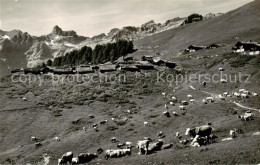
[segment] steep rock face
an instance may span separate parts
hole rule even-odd
[[[51,52],[49,47],[44,43],[40,42],[36,42],[38,43],[34,43],[32,47],[25,53],[27,62],[27,66],[30,67],[32,67],[39,64],[43,61],[47,59],[53,58],[52,57]]]
[[[5,39],[1,41],[0,42],[0,56],[6,54],[12,53],[12,44],[10,40],[9,39]]]
[[[63,31],[60,27],[56,25],[57,26],[54,26],[51,34],[55,35],[66,36],[77,36],[77,33],[74,31],[73,30],[69,31]]]

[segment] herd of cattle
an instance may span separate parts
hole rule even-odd
[[[68,164],[66,163],[75,164],[79,164],[86,163],[96,158],[104,152],[104,159],[114,158],[118,158],[126,156],[131,155],[133,146],[133,142],[127,142],[119,143],[116,137],[112,137],[111,140],[112,143],[117,143],[117,149],[108,149],[104,151],[102,148],[98,148],[96,153],[80,153],[77,157],[73,157],[73,152],[68,152],[62,155],[62,157],[58,160],[58,164]],[[183,145],[189,145],[193,147],[198,147],[216,142],[218,137],[212,133],[215,129],[210,122],[206,124],[201,126],[186,129],[185,136],[189,138],[184,139],[179,132],[176,132],[176,138],[179,139],[179,143]],[[139,150],[138,155],[146,155],[160,150],[172,148],[174,143],[165,144],[163,139],[165,136],[161,130],[157,135],[160,139],[154,140],[148,137],[144,137],[141,141],[140,139],[136,144],[136,148]],[[235,92],[230,94],[228,92],[224,92],[224,93],[215,97],[208,97],[202,100],[203,103],[206,104],[214,102],[216,97],[217,98],[224,101],[226,97],[238,97],[247,98],[252,94],[244,89],[240,89],[239,92]],[[177,97],[170,95],[165,94],[167,93],[162,93],[163,97],[168,100],[165,106],[166,111],[163,112],[163,116],[170,117],[169,106],[173,106],[178,103]],[[190,103],[187,101],[180,101],[179,109],[184,111],[188,111],[186,105],[189,105],[191,103],[195,104],[195,100],[192,95],[188,94],[187,97],[189,99]],[[248,111],[242,114],[237,117],[244,121],[248,121],[252,120],[255,114],[250,111]],[[221,140],[221,141],[225,141],[234,139],[238,130],[234,128],[229,133],[229,137]],[[99,122],[100,125],[105,125],[109,120],[104,120]],[[93,129],[97,131],[98,127],[98,124],[93,124]],[[144,121],[144,126],[149,126],[149,122]],[[173,116],[178,116],[177,112],[173,111]],[[57,136],[53,139],[58,141],[60,140]],[[95,118],[93,115],[89,115],[89,118]],[[258,96],[256,93],[252,93],[253,96]],[[115,117],[110,119],[115,122]],[[127,113],[131,113],[131,111],[127,109]],[[248,97],[243,97],[245,93]],[[123,119],[127,122],[127,117]],[[36,137],[32,137],[32,139],[36,140]],[[83,127],[83,131],[87,128]]]

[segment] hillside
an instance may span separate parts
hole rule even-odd
[[[169,30],[143,39],[136,41],[135,45],[137,45],[142,53],[149,54],[155,54],[158,52],[165,55],[163,57],[168,59],[174,57],[180,53],[190,45],[209,45],[215,43],[223,43],[229,46],[234,45],[238,41],[246,41],[251,40],[260,42],[260,29],[259,31],[260,23],[260,18],[259,20],[260,13],[258,9],[260,8],[260,1],[255,1],[253,2],[215,18],[207,20],[207,19],[200,22],[189,24],[185,26],[174,29]]]
[[[103,74],[96,72],[78,76],[74,75],[29,75],[22,77],[9,75],[0,79],[0,164],[57,164],[58,159],[66,152],[72,151],[75,157],[81,153],[95,153],[100,146],[103,150],[112,149],[117,149],[117,143],[132,142],[134,146],[145,137],[149,137],[154,141],[162,138],[165,144],[173,144],[172,148],[159,150],[147,155],[138,155],[138,149],[133,147],[130,155],[106,160],[104,152],[88,164],[92,165],[97,164],[101,165],[146,164],[162,165],[175,164],[259,164],[260,160],[259,138],[260,134],[260,55],[251,56],[234,53],[231,48],[239,40],[246,40],[260,41],[259,35],[260,1],[255,1],[232,11],[220,16],[187,25],[155,34],[134,42],[138,50],[128,55],[138,59],[145,55],[153,55],[176,62],[177,66],[175,69],[157,65],[153,70],[142,70],[138,73],[120,70]],[[181,144],[179,140],[190,139],[190,136],[185,135],[186,129],[204,125],[210,122],[214,128],[212,132],[217,138],[214,142],[198,147],[193,147],[188,144]],[[190,45],[203,45],[207,46],[213,43],[222,43],[226,46],[214,49],[205,49],[189,53],[182,53]],[[254,113],[252,120],[244,121],[237,117],[248,111]],[[245,89],[250,92],[247,98],[233,96],[241,89]],[[221,140],[230,137],[230,132],[233,128],[237,130],[235,138],[225,141]],[[46,44],[39,44],[30,49],[30,53],[37,52],[38,47],[46,48]],[[36,147],[30,136],[35,136],[42,145]],[[205,77],[197,77],[200,75],[207,75],[212,78],[204,86],[202,81],[207,81]],[[226,82],[221,82],[220,74],[227,75]],[[186,110],[181,110],[182,101],[187,101]],[[55,34],[68,35],[56,28]],[[48,57],[48,50],[37,53]],[[119,141],[115,143],[110,142],[112,137],[116,137]],[[168,111],[170,114],[169,118],[163,115],[163,111]],[[208,97],[212,97],[214,101],[203,102]],[[166,137],[161,137],[157,135],[161,130]],[[225,91],[231,96],[220,97]],[[176,97],[176,101],[171,106],[172,96]],[[187,96],[192,95],[194,99],[194,104]],[[93,124],[99,125],[97,130],[93,129]],[[183,76],[183,81],[175,78]],[[175,137],[178,131],[181,137]],[[99,35],[95,40],[105,36]],[[60,142],[54,139],[59,136]],[[163,97],[162,93],[166,93],[167,97]],[[108,121],[104,124],[99,123],[106,120]],[[114,29],[111,34],[117,31],[119,29]],[[163,76],[158,79],[158,74]],[[148,121],[148,126],[143,124]],[[213,76],[217,75],[216,81]],[[122,80],[125,75],[126,81]]]

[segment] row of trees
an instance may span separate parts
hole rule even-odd
[[[76,65],[89,63],[90,64],[96,64],[103,63],[109,61],[113,61],[119,58],[119,57],[127,55],[128,53],[132,53],[134,51],[133,47],[133,43],[132,41],[122,40],[117,41],[119,42],[114,43],[110,43],[103,45],[96,45],[96,46],[92,51],[92,48],[85,46],[83,47],[79,50],[74,50],[71,52],[65,54],[65,56],[58,57],[54,59],[53,63],[49,60],[46,65],[53,66]]]
[[[182,25],[189,24],[190,23],[197,22],[203,20],[203,16],[195,13],[190,15],[189,15]]]

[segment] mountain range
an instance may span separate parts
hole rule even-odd
[[[51,33],[46,35],[39,36],[33,36],[26,32],[19,30],[4,31],[0,30],[0,64],[1,74],[8,73],[10,69],[24,67],[33,67],[56,57],[61,56],[68,52],[72,51],[74,49],[78,49],[84,46],[88,46],[94,48],[98,44],[104,44],[122,39],[135,41],[158,33],[179,27],[183,22],[187,18],[181,18],[177,17],[169,20],[162,24],[160,23],[156,23],[152,20],[137,27],[131,26],[127,26],[120,29],[116,28],[111,29],[107,34],[103,33],[92,37],[79,36],[74,30],[66,31],[62,30],[58,25],[54,26]],[[220,15],[222,14],[214,14],[210,13],[205,16],[205,19],[209,19]]]

